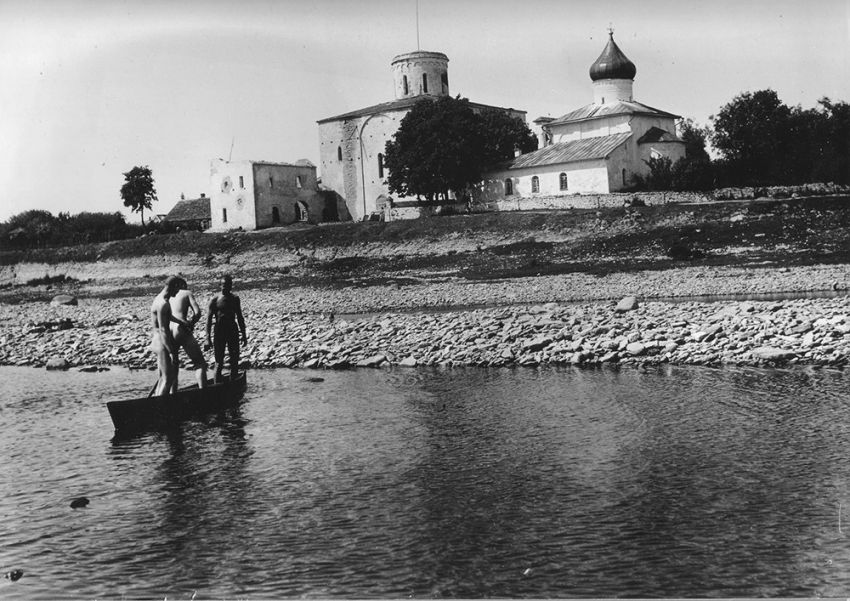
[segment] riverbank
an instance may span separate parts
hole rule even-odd
[[[249,343],[242,358],[253,367],[349,368],[395,365],[492,366],[564,364],[643,363],[763,365],[792,364],[843,366],[850,355],[850,297],[842,290],[833,298],[664,302],[655,298],[712,294],[773,294],[846,288],[847,265],[795,268],[687,268],[654,272],[619,273],[602,276],[578,274],[481,282],[444,281],[400,286],[394,284],[334,290],[298,287],[284,291],[256,288],[240,291],[248,327]],[[69,367],[124,366],[148,370],[154,367],[147,313],[151,295],[119,298],[81,298],[76,306],[51,305],[48,301],[0,305],[0,364],[44,366],[50,362]],[[640,297],[635,309],[617,312],[617,301],[628,294]],[[195,291],[203,306],[215,290],[203,288]],[[492,304],[470,310],[463,305]],[[196,336],[204,336],[200,324]]]
[[[166,274],[184,274],[204,309],[222,273],[233,272],[245,310],[250,340],[242,358],[255,367],[343,367],[397,365],[471,365],[482,366],[622,363],[843,365],[850,352],[850,296],[850,199],[844,197],[521,213],[454,216],[411,222],[367,223],[222,234],[187,233],[99,245],[3,254],[0,293],[0,364],[89,368],[114,365],[152,369],[148,309]],[[615,304],[626,295],[639,298],[637,309],[617,314]],[[760,301],[757,296],[782,294],[838,297]],[[77,306],[50,305],[58,292],[76,296]],[[735,300],[707,302],[731,294]]]

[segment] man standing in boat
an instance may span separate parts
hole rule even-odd
[[[239,343],[247,344],[246,330],[239,297],[232,293],[232,277],[228,274],[221,279],[221,292],[210,301],[206,330],[206,347],[213,346],[216,365],[215,376],[215,383],[221,382],[225,348],[227,350],[230,368],[230,380],[237,378],[240,354]],[[214,336],[211,340],[211,332],[213,324],[215,320]]]
[[[151,307],[151,312],[153,331],[151,350],[155,353],[159,372],[159,379],[155,387],[155,395],[161,395],[169,394],[177,374],[177,366],[174,361],[175,344],[170,326],[172,315],[171,307],[169,301],[179,290],[179,277],[171,276],[166,279],[164,287],[154,300]]]
[[[172,313],[171,330],[174,342],[173,360],[175,367],[175,374],[171,391],[176,392],[178,388],[179,360],[179,352],[180,348],[184,349],[194,367],[199,388],[205,388],[207,379],[207,364],[203,353],[193,334],[193,329],[201,317],[201,310],[193,295],[189,290],[185,279],[178,277],[178,283],[179,289],[169,301]],[[192,314],[189,319],[190,309]]]

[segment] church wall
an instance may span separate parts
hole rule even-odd
[[[386,143],[397,131],[401,120],[408,110],[377,114],[343,121],[328,122],[319,124],[321,174],[323,186],[332,190],[346,200],[346,206],[353,220],[357,221],[377,210],[376,201],[378,196],[390,196],[386,183],[387,171],[381,177],[379,173],[378,154],[384,155]],[[338,157],[338,148],[342,148],[342,161]],[[365,160],[361,165],[361,149]]]
[[[594,160],[567,164],[542,166],[523,169],[496,171],[485,174],[482,184],[473,191],[473,201],[479,203],[517,200],[531,198],[538,196],[564,196],[582,193],[607,193],[609,189],[609,174],[604,160]],[[568,188],[564,191],[560,190],[560,174],[563,172],[567,174]],[[505,181],[509,177],[513,183],[513,195],[505,196]],[[536,193],[532,192],[532,179],[534,175],[538,177],[539,189]]]
[[[217,158],[211,162],[210,185],[211,230],[235,229],[240,228],[248,230],[256,229],[256,221],[254,195],[253,191],[254,187],[252,163],[249,161],[227,162]],[[226,221],[223,219],[226,211]]]

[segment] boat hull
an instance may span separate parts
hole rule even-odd
[[[154,427],[172,425],[191,418],[224,410],[237,404],[245,391],[247,381],[246,373],[242,372],[235,380],[226,380],[218,384],[211,384],[201,390],[195,385],[181,389],[169,396],[158,396],[107,402],[107,406],[116,431],[134,431]]]

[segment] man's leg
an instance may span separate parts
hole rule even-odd
[[[174,377],[171,354],[167,351],[163,345],[159,344],[155,350],[157,358],[157,363],[160,376],[155,391],[155,395],[160,396],[170,393],[172,382]]]
[[[230,379],[233,380],[238,376],[240,355],[239,338],[237,332],[232,332],[228,339],[228,348],[230,371]]]
[[[207,379],[207,365],[202,350],[192,334],[188,333],[182,341],[184,349],[187,355],[192,362],[196,372],[196,377],[199,388],[205,388]]]
[[[215,384],[221,382],[225,348],[225,342],[219,328],[217,328],[214,335],[214,355],[216,366],[214,380]]]

